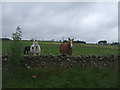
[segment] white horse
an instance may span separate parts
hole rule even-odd
[[[30,52],[34,53],[32,54],[35,55],[40,55],[41,50],[40,46],[37,41],[34,40],[33,43],[30,48]]]

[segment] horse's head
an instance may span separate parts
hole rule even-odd
[[[72,44],[74,40],[74,38],[72,39],[68,38],[68,43],[69,41],[71,48],[72,46]]]
[[[37,41],[37,40],[32,42],[34,43],[31,45],[30,51],[35,55],[35,54],[39,54],[40,52],[40,47]]]
[[[35,42],[36,47],[38,44],[38,42]]]
[[[33,45],[38,45],[38,44],[37,40],[33,39]]]
[[[37,43],[39,42],[35,41],[32,43],[36,46],[39,44]]]

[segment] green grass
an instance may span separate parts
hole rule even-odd
[[[89,55],[93,54],[98,55],[105,55],[118,54],[118,46],[116,45],[99,45],[85,44],[75,44],[74,42],[73,47],[73,55]],[[39,42],[40,45],[42,50],[41,54],[51,54],[49,53],[54,54],[60,54],[59,49],[61,43],[55,42],[44,42],[43,41]],[[3,54],[6,53],[11,53],[11,41],[3,41],[2,46],[3,52],[2,50]],[[32,42],[28,41],[21,41],[22,45],[22,50],[20,50],[23,55],[23,51],[24,47],[28,45],[28,46],[32,45]]]
[[[76,64],[71,68],[61,68],[57,66],[52,66],[52,65],[48,68],[43,69],[38,66],[35,68],[29,69],[22,68],[21,64],[15,64],[16,62],[19,63],[19,58],[16,57],[11,59],[11,62],[9,62],[4,65],[3,64],[2,79],[3,80],[2,82],[3,88],[117,88],[118,86],[118,73],[111,69],[112,68],[98,67],[93,67],[89,68],[85,67],[82,67]],[[118,47],[113,45],[100,45],[82,44],[74,44],[73,47],[73,54],[74,56],[79,55],[89,55],[93,54],[98,55],[105,55],[118,54]],[[24,47],[28,45],[29,46],[33,43],[29,41],[21,41],[20,45],[19,43],[15,45],[11,42],[13,41],[3,41],[2,46],[2,52],[3,54],[10,53],[19,52],[20,55],[20,52],[23,56],[23,51]],[[55,42],[39,42],[40,45],[42,50],[41,55],[53,53],[51,54],[60,54],[59,49],[59,47],[61,43]],[[17,47],[15,48],[19,47],[18,50],[17,50],[11,49],[14,48],[10,45],[13,45]],[[30,76],[32,75],[36,75],[37,77],[38,78],[34,79]],[[13,67],[13,69],[10,68]],[[13,56],[15,55],[14,53]],[[22,46],[22,50],[21,48]]]
[[[73,54],[74,55],[88,55],[92,54],[99,55],[105,55],[118,54],[118,49],[116,47],[110,48],[105,48],[104,45],[99,47],[96,45],[91,46],[89,45],[76,45],[72,48],[74,49]],[[93,48],[93,46],[94,46],[94,47]]]
[[[56,67],[52,67],[45,69],[39,68],[36,70],[28,70],[16,71],[16,73],[15,75],[9,74],[11,72],[3,72],[3,88],[117,88],[118,86],[118,82],[117,73],[113,73],[113,71],[109,69],[100,67],[92,68],[85,68],[78,66],[80,65],[75,65],[75,66],[71,68],[67,68],[65,69]],[[31,78],[31,74],[32,76],[33,74],[37,76],[37,78],[35,79]]]

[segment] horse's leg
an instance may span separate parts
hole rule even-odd
[[[27,49],[27,53],[28,55],[28,51]]]
[[[36,53],[32,54],[35,56],[36,56]]]
[[[24,49],[24,56],[26,54]]]
[[[69,50],[68,53],[69,56],[73,55],[72,54],[72,50]]]
[[[39,52],[36,53],[39,57],[40,53]]]

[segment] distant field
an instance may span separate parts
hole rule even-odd
[[[92,54],[101,55],[105,55],[118,54],[118,46],[116,45],[102,45],[86,44],[75,44],[74,42],[73,47],[73,55],[88,55]],[[39,41],[39,43],[41,47],[42,51],[41,54],[60,54],[59,49],[61,43],[57,42],[51,42]],[[3,54],[6,53],[11,53],[11,41],[3,41],[2,45],[2,49],[4,50],[2,50]],[[23,51],[24,47],[28,45],[28,46],[32,45],[32,42],[28,41],[21,41],[21,45],[20,45],[22,48],[23,49],[19,51],[23,54]]]

